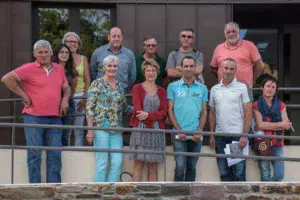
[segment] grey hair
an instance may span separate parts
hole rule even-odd
[[[110,63],[114,62],[115,63],[118,65],[119,65],[119,60],[117,56],[113,55],[108,55],[108,56],[104,58],[103,63],[103,68]]]
[[[49,42],[45,40],[38,40],[34,45],[33,47],[34,51],[38,48],[36,47],[46,47],[50,49],[52,52],[52,48]]]
[[[147,35],[144,39],[143,41],[145,46],[147,40],[152,39],[154,39],[158,45],[158,41],[155,36],[151,35]]]
[[[194,29],[190,28],[184,28],[186,29],[182,29],[180,32],[180,37],[182,34],[182,32],[187,31],[192,32],[193,37],[195,37],[195,33]]]
[[[225,24],[224,28],[224,32],[226,30],[227,26],[235,27],[239,30],[237,31],[241,30],[239,29],[239,25],[235,22],[227,22],[229,23]]]
[[[67,32],[64,36],[62,40],[62,43],[65,44],[67,39],[67,37],[72,36],[76,37],[78,41],[79,46],[79,50],[82,46],[82,42],[79,36],[74,32]]]

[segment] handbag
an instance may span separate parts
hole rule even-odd
[[[260,156],[273,156],[272,147],[272,139],[262,138],[255,140],[255,149],[256,153]]]

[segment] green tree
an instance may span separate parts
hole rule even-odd
[[[69,10],[67,9],[51,8],[39,8],[39,14],[38,12],[39,20],[39,30],[38,35],[39,39],[44,39],[48,41],[49,41],[53,48],[57,46],[57,45],[61,43],[63,36],[69,29]]]

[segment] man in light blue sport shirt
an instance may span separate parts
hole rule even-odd
[[[194,76],[196,68],[196,62],[194,58],[190,56],[187,56],[182,59],[181,70],[183,77],[179,80],[172,83],[168,86],[167,92],[169,109],[168,110],[169,118],[175,130],[198,131],[203,131],[207,117],[207,105],[206,105],[208,93],[206,86],[195,80]],[[175,155],[176,166],[174,176],[174,181],[195,181],[196,173],[196,166],[199,157]],[[197,135],[177,134],[174,140],[173,148],[175,152],[195,152],[199,153],[201,151],[202,141],[202,135]]]

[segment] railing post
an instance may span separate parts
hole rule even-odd
[[[11,153],[11,184],[14,184],[14,155],[15,139],[15,126],[12,126],[12,131],[11,140],[12,144]],[[13,122],[16,123],[16,99],[13,104],[13,111],[14,117]]]
[[[166,182],[166,137],[165,128],[163,133],[164,135],[164,182]]]

